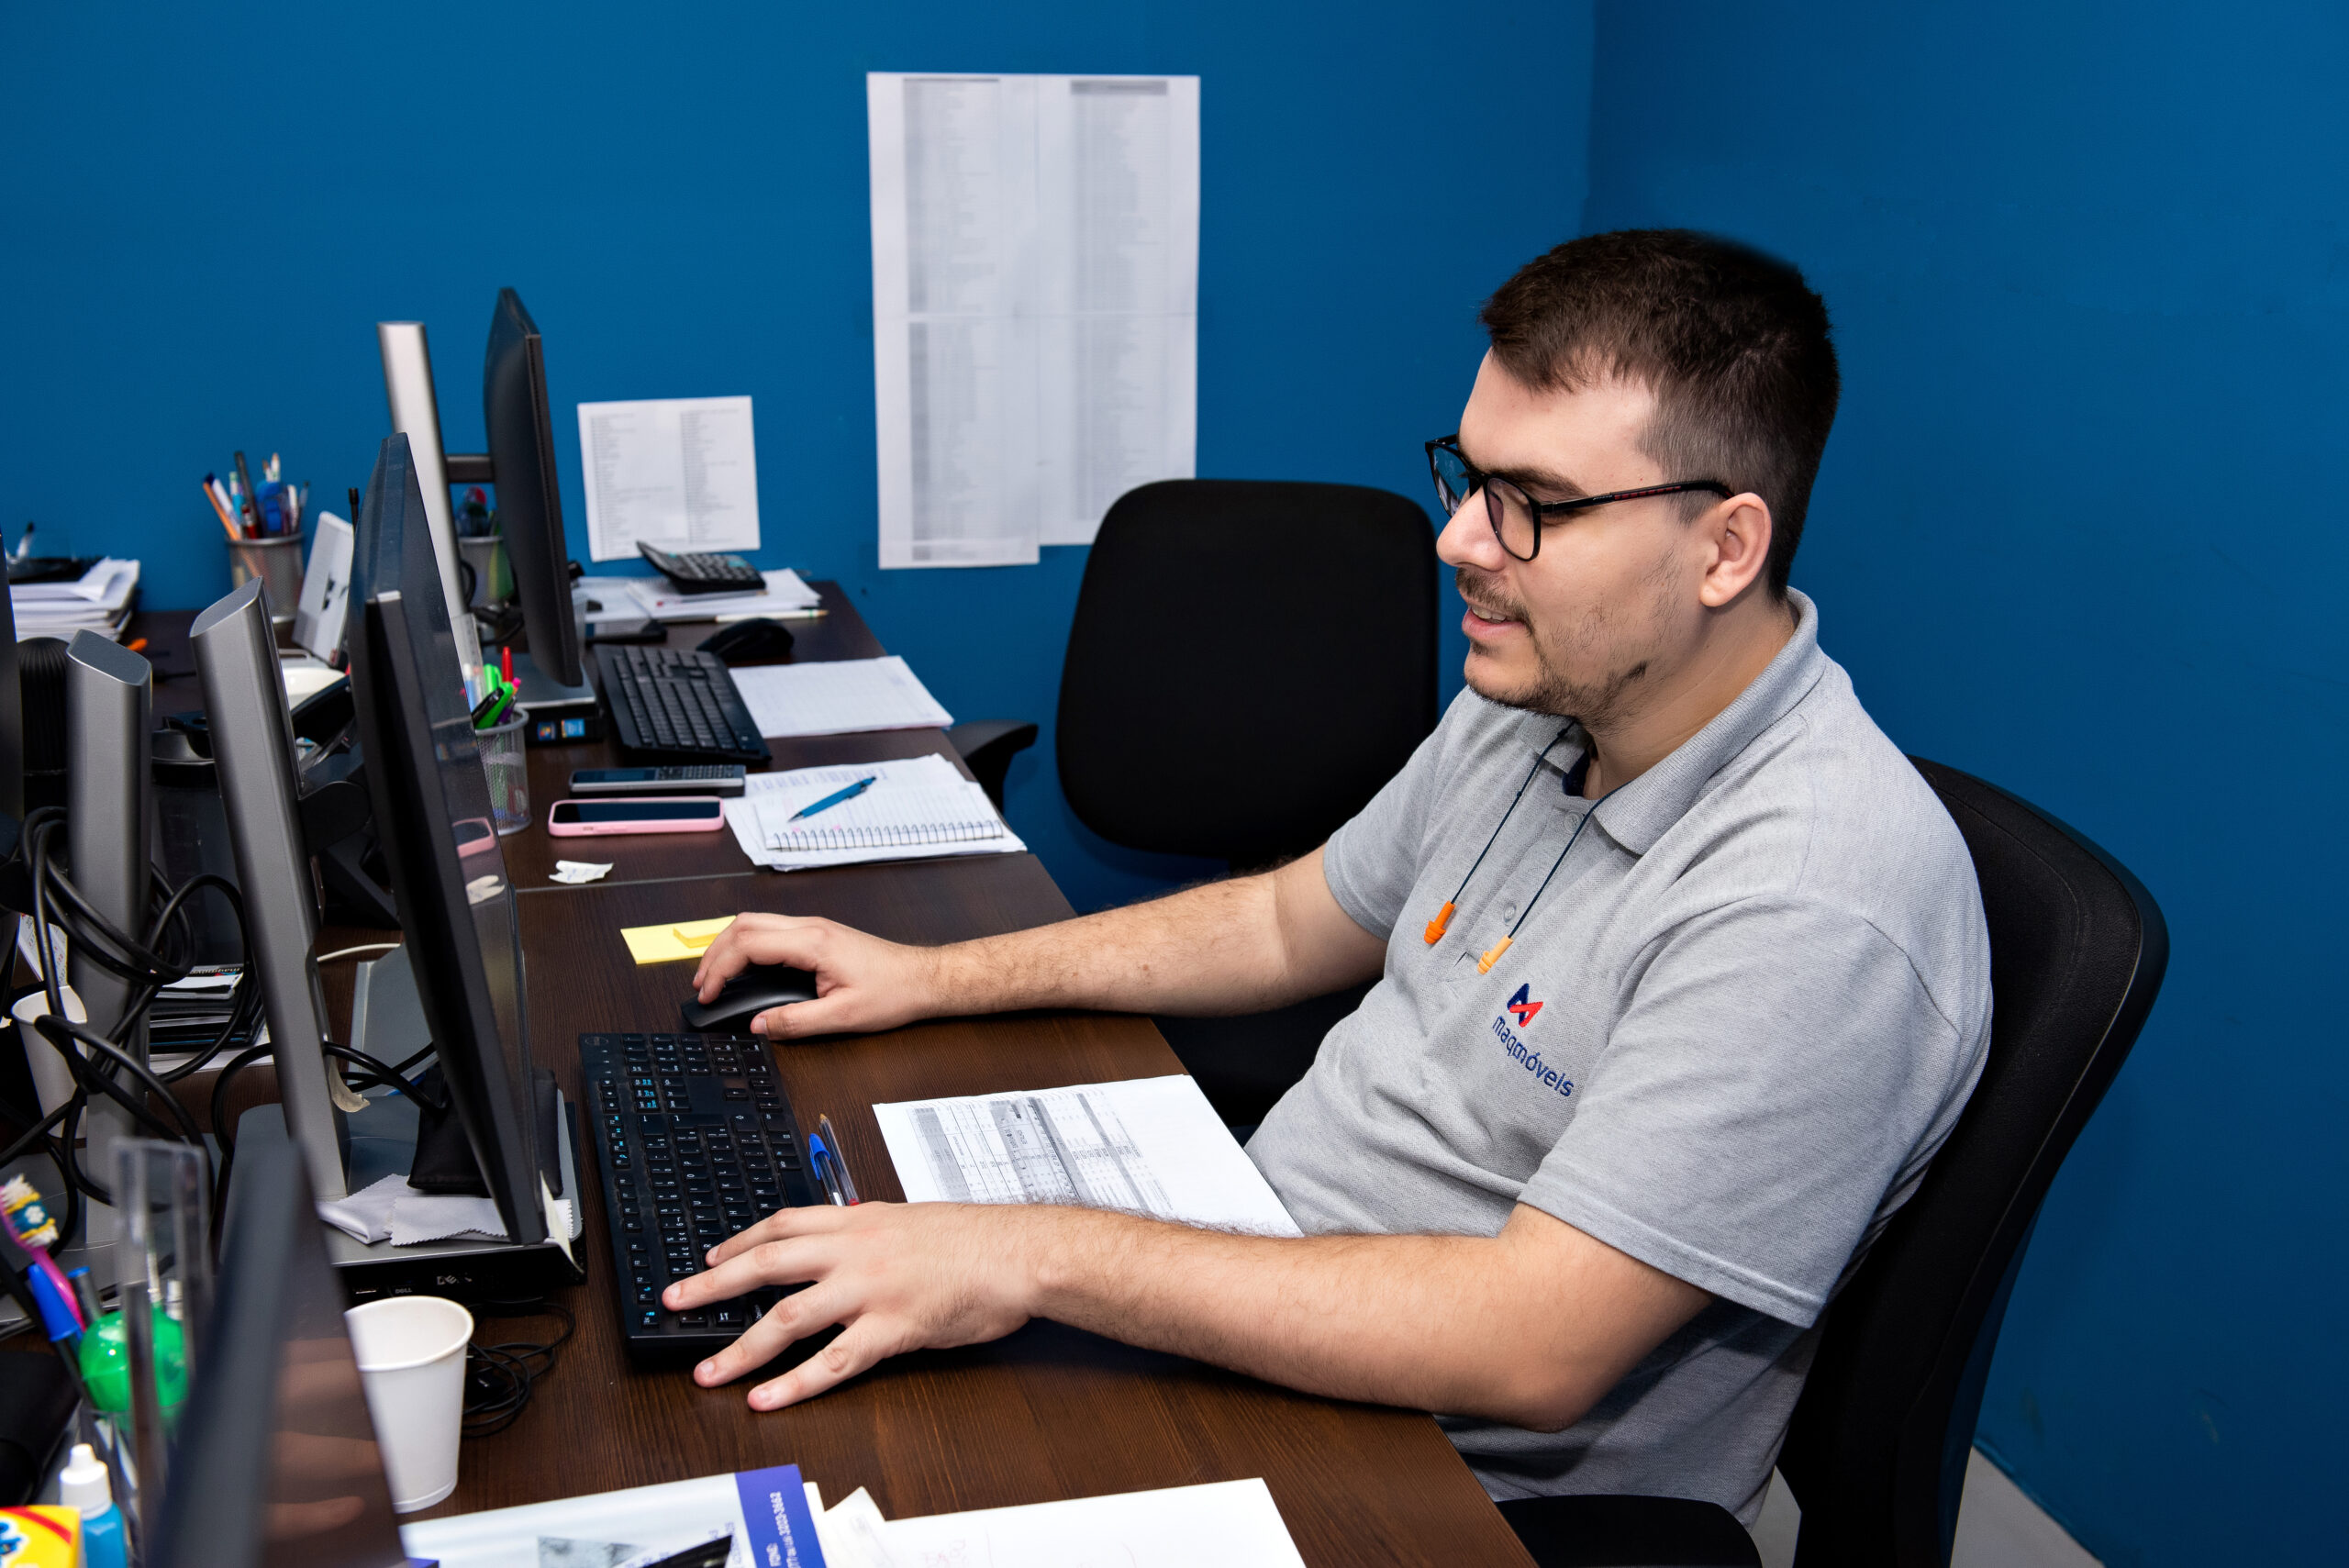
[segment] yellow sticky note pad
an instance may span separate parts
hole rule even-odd
[[[689,922],[674,922],[622,929],[621,933],[634,962],[638,965],[699,959],[717,936],[733,922],[732,916]]]

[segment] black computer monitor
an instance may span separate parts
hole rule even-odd
[[[374,821],[388,868],[426,1021],[479,1172],[513,1243],[539,1243],[549,1237],[541,1199],[516,894],[505,873],[482,763],[406,436],[384,440],[358,520],[349,596],[354,617],[351,674]]]
[[[484,371],[484,400],[487,441],[494,465],[498,519],[520,601],[531,660],[541,673],[567,687],[584,682],[576,627],[572,615],[567,549],[562,522],[540,333],[514,289],[500,291],[491,327]]]
[[[279,1141],[238,1147],[239,1176],[227,1220],[213,1310],[197,1347],[193,1385],[179,1421],[161,1507],[144,1556],[152,1568],[397,1568],[405,1562],[380,1450],[345,1323],[343,1289],[329,1266],[309,1182],[295,1150]]]

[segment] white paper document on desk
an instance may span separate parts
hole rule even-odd
[[[901,728],[948,728],[954,721],[899,656],[873,659],[816,662],[797,664],[744,666],[730,672],[735,685],[763,738],[792,738]]]
[[[1035,1568],[1186,1568],[1208,1561],[1221,1568],[1303,1568],[1303,1561],[1263,1479],[1251,1479],[891,1520],[886,1524],[886,1543],[899,1563]]]
[[[815,610],[820,604],[820,594],[789,569],[769,569],[761,573],[766,585],[758,593],[683,595],[661,576],[580,580],[584,583],[618,584],[618,595],[640,608],[642,615],[666,623],[766,616],[791,617]],[[616,609],[614,590],[599,588],[594,595],[610,609]]]
[[[636,558],[639,541],[675,553],[757,550],[760,543],[751,399],[748,396],[579,404],[578,413],[591,557],[597,562]]]
[[[908,1201],[1067,1204],[1137,1213],[1184,1223],[1294,1238],[1301,1232],[1189,1075],[1174,1075],[1063,1088],[874,1105],[874,1112]]]
[[[749,775],[743,795],[728,804],[726,816],[739,844],[754,862],[771,869],[789,871],[887,861],[1025,851],[1025,844],[1010,831],[981,787],[964,777],[942,756],[932,754],[918,758]],[[793,820],[798,810],[869,777],[875,782],[863,794],[810,817]]]

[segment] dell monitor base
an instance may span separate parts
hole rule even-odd
[[[352,1304],[389,1296],[415,1294],[444,1296],[462,1302],[527,1298],[581,1283],[585,1274],[578,1258],[581,1190],[573,1119],[568,1104],[559,1104],[556,1117],[558,1160],[573,1233],[529,1245],[473,1239],[450,1239],[396,1247],[389,1240],[368,1244],[321,1220],[330,1261]],[[356,1194],[390,1174],[406,1174],[414,1158],[417,1117],[415,1106],[401,1096],[371,1097],[367,1109],[349,1116],[348,1187]],[[281,1108],[273,1104],[255,1107],[239,1120],[238,1147],[241,1155],[250,1138],[258,1145],[287,1141]],[[252,1166],[240,1157],[232,1168],[230,1211],[235,1209],[234,1187]]]
[[[574,709],[594,710],[597,697],[592,684],[564,684],[540,668],[527,652],[516,651],[513,656],[514,683],[518,690],[517,706],[537,717],[552,717],[558,712]]]

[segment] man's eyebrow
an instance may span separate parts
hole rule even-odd
[[[1468,466],[1495,477],[1507,480],[1529,493],[1542,492],[1558,500],[1578,499],[1593,493],[1564,475],[1540,467],[1486,468],[1469,454],[1464,445],[1455,442]]]

